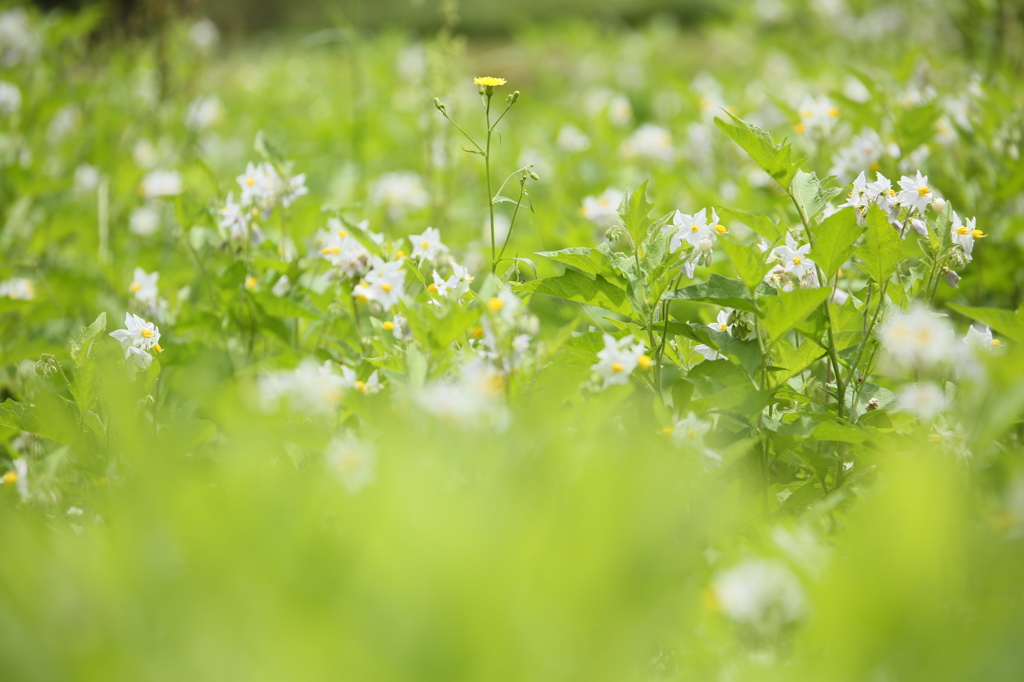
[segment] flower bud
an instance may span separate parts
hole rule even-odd
[[[873,411],[878,409],[880,405],[878,398],[872,398],[867,402],[866,409],[869,411]]]
[[[538,175],[534,172],[533,171],[529,171],[529,176],[535,181],[539,181],[540,179]]]
[[[701,252],[706,253],[710,252],[713,246],[711,240],[707,238],[704,238],[699,241],[698,245]]]
[[[508,98],[508,102],[510,106],[514,104],[518,101],[520,94],[518,90],[512,93]]]
[[[936,197],[931,204],[931,207],[933,211],[940,214],[944,211],[946,204],[945,200],[940,197]]]
[[[919,219],[915,218],[910,220],[910,227],[922,237],[927,237],[928,233],[927,224],[923,221]]]
[[[445,105],[440,101],[438,97],[434,97],[434,105],[440,112],[445,113],[446,109]]]
[[[945,280],[948,285],[953,288],[958,288],[958,284],[961,278],[954,270],[947,268],[943,268],[943,272]]]

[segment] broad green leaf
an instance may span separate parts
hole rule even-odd
[[[773,144],[768,133],[730,114],[735,124],[728,123],[719,118],[715,118],[716,125],[745,151],[752,159],[784,188],[788,190],[798,166],[792,160],[791,146],[787,144],[777,146]]]
[[[71,341],[71,356],[74,363],[75,367],[81,367],[89,356],[90,351],[97,338],[106,330],[106,312],[101,312],[94,322],[89,326],[83,329],[81,333]]]
[[[743,282],[739,280],[726,278],[716,274],[711,274],[707,282],[671,291],[665,292],[663,298],[673,300],[688,300],[708,302],[751,312],[758,312],[758,307],[749,291]]]
[[[515,285],[514,290],[521,293],[532,292],[549,295],[577,302],[596,306],[619,313],[628,317],[632,315],[632,310],[627,300],[626,291],[601,277],[590,280],[585,275],[568,269],[562,276],[543,278]]]
[[[897,269],[900,260],[902,243],[898,232],[890,225],[882,211],[876,206],[871,206],[867,214],[867,227],[864,241],[856,250],[862,270],[879,285],[887,281]]]
[[[825,189],[816,174],[808,173],[798,170],[793,178],[792,187],[792,194],[797,203],[802,206],[808,219],[812,219],[822,211],[830,198],[836,195],[841,190],[837,188]]]
[[[771,512],[790,509],[794,510],[803,509],[824,496],[823,490],[815,485],[811,479],[804,481],[798,481],[786,484],[774,484],[769,487],[769,508]]]
[[[726,208],[720,208],[721,213],[734,219],[748,226],[755,232],[773,243],[784,237],[786,230],[782,227],[778,225],[767,216],[762,214],[755,214],[739,210]]]
[[[646,190],[648,181],[644,181],[633,193],[625,193],[618,209],[618,213],[623,225],[629,233],[635,248],[639,248],[646,238],[650,224],[649,215],[654,205],[646,200]]]
[[[948,307],[970,318],[987,326],[1017,343],[1024,343],[1024,307],[1020,308],[1016,313],[1006,310],[995,308],[976,308],[949,303]]]
[[[80,413],[83,417],[92,407],[96,397],[97,366],[95,360],[90,359],[74,372],[74,379],[71,383],[70,390]]]
[[[764,276],[769,267],[764,254],[755,246],[749,246],[738,244],[722,239],[719,244],[729,257],[730,261],[740,278],[750,291],[754,291],[763,281]]]
[[[769,346],[802,322],[826,301],[832,291],[827,287],[812,289],[799,289],[789,292],[784,292],[774,297],[764,299],[761,303],[764,310],[764,319],[763,326],[767,335],[767,342]]]
[[[857,225],[857,217],[854,209],[850,207],[832,214],[819,225],[813,228],[814,245],[811,256],[828,278],[832,277],[851,256],[854,250],[854,244],[864,229]]]
[[[826,351],[815,343],[805,340],[799,347],[795,348],[784,339],[780,339],[773,348],[773,367],[779,370],[769,375],[769,380],[772,386],[781,385],[797,374],[804,370],[824,355]]]
[[[863,430],[849,425],[836,422],[827,422],[818,425],[813,432],[814,437],[819,440],[828,441],[833,441],[857,444],[861,443],[869,439],[869,434]]]
[[[598,275],[610,280],[616,280],[619,276],[606,255],[599,249],[583,247],[576,247],[548,252],[539,252],[535,255],[546,257],[569,266],[584,273],[592,275]]]

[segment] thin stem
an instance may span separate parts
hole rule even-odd
[[[497,264],[495,230],[494,203],[491,183],[490,166],[490,154],[491,140],[493,129],[490,122],[490,117],[491,95],[486,95],[485,104],[485,123],[487,128],[486,147],[484,152],[486,181],[487,189],[487,197],[489,213],[492,259],[491,274],[495,273]]]
[[[442,115],[460,132],[464,135],[469,142],[477,149],[479,154],[485,155],[484,149],[480,147],[472,137],[467,133],[452,119],[448,115],[445,111],[441,111]]]
[[[513,229],[525,192],[526,181],[525,178],[521,181],[521,188],[520,195],[515,207],[503,245],[493,265],[501,261],[504,253],[509,242]]]

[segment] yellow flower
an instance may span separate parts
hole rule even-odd
[[[474,78],[474,84],[486,88],[492,88],[498,86],[506,85],[506,80],[502,78],[492,77],[486,76],[488,77],[478,77]]]

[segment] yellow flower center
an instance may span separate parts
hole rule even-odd
[[[695,224],[691,226],[691,233],[696,233],[700,230],[699,225]]]
[[[474,339],[478,340],[482,339],[484,335],[484,331],[482,327],[476,327],[471,331],[471,335]]]
[[[986,236],[983,231],[979,229],[976,229],[972,231],[972,237],[976,239],[984,238]]]
[[[795,130],[799,133],[803,134],[806,130],[806,126],[802,123],[799,123],[795,125]]]
[[[148,329],[143,329],[140,333],[143,338],[152,338],[154,335],[153,331],[152,331]]]
[[[356,381],[355,384],[355,388],[361,392],[366,393],[366,385],[364,381]]]
[[[327,255],[331,253],[331,248],[329,247],[324,247],[322,250],[322,254],[325,255]]]
[[[421,249],[426,250],[430,247],[430,243],[427,241],[422,241],[420,245]]]
[[[257,283],[257,279],[252,276],[246,277],[245,284],[246,288],[251,289],[255,287]]]
[[[492,297],[487,304],[488,308],[492,313],[496,313],[503,309],[504,303],[500,298],[496,297]]]
[[[436,284],[432,283],[428,285],[427,290],[431,293],[437,293],[438,290]]]
[[[392,288],[390,284],[385,282],[380,285],[381,290],[385,292],[390,292]]]
[[[714,230],[720,234],[725,234],[727,231],[724,225],[719,224],[714,227]]]
[[[620,363],[613,363],[611,366],[612,371],[617,373],[621,373],[624,369],[623,365]]]
[[[599,198],[598,203],[600,206],[605,207],[609,206],[611,202],[609,198],[607,197],[603,197]]]
[[[158,354],[162,353],[164,349],[158,344],[155,344],[153,348]]]
[[[917,189],[917,191],[920,196],[925,196],[929,195],[931,191],[930,187],[926,186],[922,186]]]
[[[367,297],[361,294],[357,296],[357,300],[361,303],[365,303],[368,301]]]
[[[878,171],[881,167],[880,163],[876,161],[872,161],[869,165],[869,169],[872,171]]]
[[[933,442],[941,442],[942,438],[940,434],[934,434],[930,436],[929,440]]]
[[[728,330],[728,325],[724,323],[720,323],[720,331],[724,331],[723,332]]]
[[[839,112],[837,107],[833,106],[829,108],[827,112],[829,117],[833,117],[834,118],[838,116]]]
[[[695,440],[699,437],[699,433],[692,427],[687,429],[687,434],[690,438]]]
[[[7,471],[3,476],[3,483],[7,485],[12,485],[16,483],[18,479],[17,473],[13,471]]]
[[[669,426],[666,426],[661,429],[661,432],[662,436],[667,437],[672,435],[674,431],[673,427]]]
[[[360,281],[360,286],[364,288],[368,288],[369,286],[369,285],[366,281],[362,281],[361,283]]]
[[[800,265],[798,264],[802,263],[802,258],[799,256],[797,256],[793,258],[793,263],[796,265]]]
[[[131,292],[136,293],[142,289],[142,284],[136,282],[132,284],[130,288]]]
[[[346,238],[348,235],[347,231],[343,229],[341,229],[337,231],[337,236],[338,236],[342,238]]]
[[[991,339],[990,341],[990,345],[997,347],[1002,345],[1002,342],[998,339]]]
[[[393,322],[391,321],[387,321],[383,322],[382,327],[385,331],[391,331],[393,330],[395,326]]]
[[[800,116],[803,118],[807,118],[811,117],[812,113],[813,112],[809,109],[804,109],[800,110]]]
[[[246,179],[246,184],[251,187],[254,186],[255,182],[254,178],[250,177]]]
[[[638,364],[640,368],[645,370],[649,368],[653,363],[653,359],[645,354],[640,356],[638,360]]]

